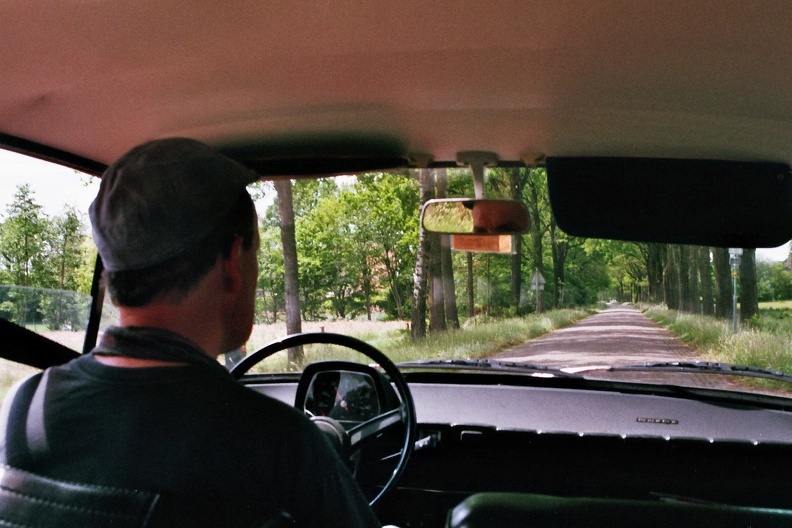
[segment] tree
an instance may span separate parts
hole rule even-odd
[[[727,319],[732,317],[732,276],[729,253],[727,248],[718,248],[712,248],[715,290],[715,316],[722,318]]]
[[[427,234],[421,225],[419,232],[418,250],[415,264],[412,313],[411,320],[411,335],[413,339],[423,338],[426,334],[426,315],[427,303],[426,299],[427,289],[427,278],[429,274],[429,264],[428,259],[429,243]],[[420,202],[422,206],[433,196],[433,189],[432,180],[429,169],[419,169],[418,176],[420,184]]]
[[[79,215],[74,207],[67,207],[62,214],[55,217],[47,230],[45,247],[47,278],[41,285],[59,290],[43,295],[40,304],[43,316],[49,327],[57,331],[64,325],[72,329],[81,328],[85,323],[87,306],[85,298],[67,292],[78,292],[80,285],[80,270],[84,263],[84,239],[83,226]]]
[[[295,221],[291,180],[284,179],[274,181],[277,199],[280,223],[281,237],[284,259],[284,292],[287,334],[301,333],[301,324],[299,294],[299,284],[298,263],[295,232]],[[289,349],[288,356],[289,364],[301,367],[304,361],[304,354],[301,347]]]
[[[310,284],[313,291],[303,292],[305,301],[312,295],[320,304],[329,299],[330,306],[337,317],[344,318],[355,311],[355,296],[360,288],[361,279],[357,245],[353,237],[356,228],[351,222],[342,199],[343,193],[336,193],[320,200],[314,207],[297,222],[296,237],[300,261],[301,281],[303,285]]]
[[[285,289],[284,276],[284,260],[279,226],[274,227],[263,224],[260,227],[259,272],[258,284],[259,292],[256,312],[266,322],[277,322],[280,309],[284,307],[284,293]]]
[[[451,239],[450,235],[442,235],[440,238],[440,252],[442,284],[443,292],[444,310],[446,325],[449,328],[455,329],[460,327],[457,306],[454,276],[453,261],[451,251]],[[448,196],[448,185],[446,169],[436,169],[437,189],[437,198],[445,198]]]
[[[665,251],[665,245],[657,243],[647,244],[646,259],[647,278],[648,288],[648,298],[650,303],[660,303],[663,298],[663,274]]]
[[[714,315],[713,288],[713,280],[712,265],[710,261],[710,252],[708,247],[702,246],[697,248],[697,265],[700,283],[702,311],[703,315]]]
[[[744,248],[740,262],[739,271],[740,289],[739,287],[740,319],[743,321],[748,320],[759,313],[756,267],[756,252],[755,248]]]
[[[42,293],[29,288],[45,286],[46,281],[46,239],[51,226],[50,221],[42,211],[42,206],[36,203],[29,184],[18,185],[13,201],[7,207],[6,218],[0,226],[0,272],[4,283],[22,287],[7,293],[2,311],[21,324],[41,320],[38,311]]]
[[[792,299],[792,271],[786,267],[784,262],[769,262],[757,261],[756,265],[757,269],[757,289],[760,302]]]
[[[529,252],[535,268],[544,274],[544,236],[547,231],[549,222],[545,221],[546,213],[549,213],[549,202],[546,198],[547,192],[546,173],[545,169],[530,169],[526,178],[527,203],[531,224],[529,232],[530,242]],[[540,289],[537,293],[537,312],[544,312],[544,293]]]
[[[359,176],[352,189],[353,193],[348,200],[351,210],[356,212],[356,227],[362,240],[367,241],[366,246],[370,252],[370,269],[379,276],[382,270],[386,271],[382,282],[388,285],[387,291],[391,307],[397,318],[404,319],[408,314],[414,283],[413,277],[419,240],[418,218],[419,214],[419,182],[402,174],[375,173]]]
[[[0,231],[0,254],[4,278],[8,283],[23,286],[42,286],[46,272],[46,238],[51,225],[41,206],[36,203],[29,185],[23,184],[18,186],[12,202],[7,208],[6,218]]]

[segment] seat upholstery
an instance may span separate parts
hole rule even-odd
[[[0,525],[13,527],[84,528],[95,526],[111,526],[115,528],[137,528],[148,527],[155,507],[160,497],[159,493],[72,483],[51,479],[4,465],[0,467]]]
[[[745,528],[782,527],[789,528],[792,524],[792,511],[788,510],[743,507],[706,503],[696,503],[673,500],[642,501],[636,500],[617,500],[593,498],[567,498],[532,494],[510,493],[480,493],[469,497],[453,509],[448,516],[446,528],[517,527],[530,527],[555,528],[563,527],[612,528],[638,527],[642,528],[663,527],[685,528],[689,527],[716,526],[720,528]]]

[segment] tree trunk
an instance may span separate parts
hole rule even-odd
[[[365,309],[368,322],[372,320],[372,305],[371,301],[372,283],[370,268],[367,262],[364,262],[364,268],[362,271],[362,284],[363,288]]]
[[[443,286],[443,294],[445,318],[447,327],[456,329],[460,327],[457,306],[454,276],[453,263],[451,251],[451,242],[450,235],[442,235],[440,238],[440,248],[441,270]],[[447,198],[447,176],[446,169],[436,169],[437,185],[437,198]]]
[[[510,285],[510,304],[513,308],[518,309],[521,302],[522,280],[522,235],[514,235],[512,239],[514,247],[510,260],[510,274],[511,278]]]
[[[663,300],[663,269],[664,261],[663,257],[664,245],[655,243],[647,244],[647,273],[649,302],[657,304]]]
[[[298,264],[295,231],[295,222],[291,180],[275,180],[274,185],[277,195],[284,260],[284,292],[287,335],[302,332],[300,308]],[[288,357],[289,365],[301,370],[304,361],[304,353],[301,346],[288,350]]]
[[[728,319],[732,317],[732,284],[728,248],[712,248],[715,288],[716,297],[715,300],[715,315],[721,318]]]
[[[467,276],[467,312],[468,318],[473,318],[475,315],[475,285],[473,273],[473,252],[466,252]]]
[[[510,306],[518,310],[521,302],[522,282],[522,235],[515,235],[512,237],[513,251],[511,256],[510,269],[511,280],[510,283]],[[511,170],[510,175],[510,195],[512,199],[521,201],[526,179],[526,170],[516,168]]]
[[[756,268],[755,249],[751,248],[745,248],[743,252],[739,267],[739,273],[740,289],[739,293],[740,311],[740,321],[750,320],[755,315],[759,314],[757,279]]]
[[[688,272],[689,294],[689,310],[691,313],[700,314],[702,310],[700,294],[699,281],[698,261],[699,259],[699,248],[696,246],[688,246]]]
[[[447,330],[446,329],[443,270],[441,256],[441,235],[433,233],[427,233],[427,240],[429,271],[430,302],[429,311],[429,332],[433,333]],[[435,198],[435,171],[431,169],[428,173],[426,185],[428,199]]]
[[[544,276],[543,253],[543,233],[541,225],[541,218],[539,209],[540,197],[536,175],[527,180],[531,198],[528,207],[531,223],[529,232],[531,240],[531,251],[535,268],[540,270]],[[539,314],[544,311],[544,290],[536,290],[537,298],[536,310]]]
[[[678,266],[678,247],[669,243],[666,247],[667,254],[666,265],[664,271],[664,291],[665,303],[668,308],[672,310],[680,310],[680,290],[679,292],[680,276]]]
[[[554,215],[551,213],[549,230],[551,243],[551,253],[553,269],[553,309],[560,307],[561,292],[564,286],[565,272],[565,264],[569,249],[569,241],[565,239],[559,240],[556,235],[558,229],[556,224]]]
[[[429,329],[430,333],[435,332],[446,331],[446,325],[443,271],[442,267],[441,252],[441,235],[437,234],[427,234],[428,242],[428,254],[430,285],[430,297],[431,301],[429,309]]]
[[[457,329],[460,327],[455,288],[455,280],[453,268],[453,262],[450,244],[451,244],[450,235],[443,235],[441,238],[441,254],[443,281],[446,320],[448,328]]]
[[[712,266],[710,262],[710,255],[708,247],[699,247],[697,261],[698,273],[700,281],[700,285],[702,308],[702,314],[710,316],[714,314],[713,293],[713,289]]]
[[[411,338],[416,339],[426,337],[427,284],[428,268],[428,237],[424,229],[420,226],[418,248],[413,278],[413,301],[411,323]],[[431,179],[429,169],[421,169],[418,176],[420,183],[420,204],[422,205],[432,197],[433,190],[430,184]]]
[[[689,313],[693,312],[689,278],[690,268],[690,247],[685,245],[679,245],[675,251],[677,258],[677,262],[679,277],[679,295],[680,293],[679,309]]]

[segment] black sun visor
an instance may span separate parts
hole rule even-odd
[[[792,175],[787,164],[700,160],[629,158],[578,158],[552,157],[547,159],[548,182],[551,205],[559,227],[572,236],[652,242],[747,248],[776,247],[792,239]]]

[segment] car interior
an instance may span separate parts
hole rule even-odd
[[[572,237],[735,248],[772,248],[792,240],[792,43],[788,30],[792,4],[783,1],[657,2],[622,0],[371,2],[360,0],[233,2],[33,0],[0,4],[0,148],[95,177],[129,148],[157,137],[197,138],[258,172],[263,182],[340,178],[386,172],[414,179],[420,171],[465,169],[470,194],[427,203],[415,219],[428,232],[512,237],[531,229],[526,204],[485,195],[490,169],[545,169],[552,210],[559,228]],[[394,360],[363,339],[327,332],[281,337],[249,354],[230,371],[246,387],[328,420],[314,420],[355,468],[356,477],[382,523],[401,527],[722,526],[791,526],[792,399],[788,388],[761,392],[587,376],[535,365],[493,366],[446,357],[423,363]],[[87,324],[81,344],[71,348],[0,317],[0,358],[40,370],[91,351],[109,318],[98,258],[91,281]],[[136,496],[133,503],[109,502],[89,488],[45,480],[4,465],[0,506],[26,495],[55,503],[130,511],[129,526],[147,526],[155,496]],[[366,358],[351,363],[343,356],[309,364],[301,371],[260,369],[276,354],[315,343],[350,348]],[[343,386],[353,410],[339,419],[335,398]],[[34,523],[29,503],[12,502],[21,516],[7,522]]]

